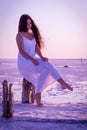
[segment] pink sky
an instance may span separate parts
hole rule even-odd
[[[0,0],[0,29],[0,58],[17,58],[18,49],[17,48],[15,38],[17,33],[18,23],[19,19],[22,14],[27,13],[32,17],[39,27],[43,36],[45,42],[46,48],[47,49],[43,50],[44,55],[48,57],[49,58],[87,58],[87,10],[87,0],[43,0],[45,1],[37,0],[28,0],[24,1],[18,0],[13,1],[11,0],[8,1],[4,0]]]

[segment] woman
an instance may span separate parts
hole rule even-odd
[[[19,22],[18,33],[16,37],[17,45],[19,50],[18,59],[18,68],[22,76],[26,78],[25,79],[32,83],[36,88],[36,93],[35,97],[37,105],[41,107],[43,105],[41,101],[41,93],[46,87],[51,85],[53,83],[57,81],[61,84],[63,90],[64,89],[68,89],[72,91],[73,90],[61,77],[55,68],[52,64],[48,62],[48,58],[42,56],[41,51],[42,46],[43,48],[43,43],[41,35],[38,28],[35,24],[33,20],[29,15],[25,14],[21,16]]]

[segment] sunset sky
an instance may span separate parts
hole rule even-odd
[[[18,48],[17,50],[16,40],[15,40],[18,29],[18,24],[20,16],[25,13],[30,15],[38,26],[43,36],[45,43],[46,48],[44,49],[42,53],[49,58],[55,58],[59,59],[70,58],[87,58],[87,0],[13,0],[0,0],[0,58],[17,58]]]

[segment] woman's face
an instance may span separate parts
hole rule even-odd
[[[30,30],[32,26],[31,20],[29,18],[27,21],[27,29]]]

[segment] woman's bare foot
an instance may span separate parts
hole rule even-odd
[[[38,105],[37,103],[37,106],[42,107],[43,105],[43,103],[39,103]]]
[[[57,81],[62,85],[62,89],[67,89],[73,91],[73,88],[66,83],[62,78],[59,78]]]
[[[63,83],[62,85],[62,89],[67,89],[71,91],[73,91],[73,88],[66,83]]]

